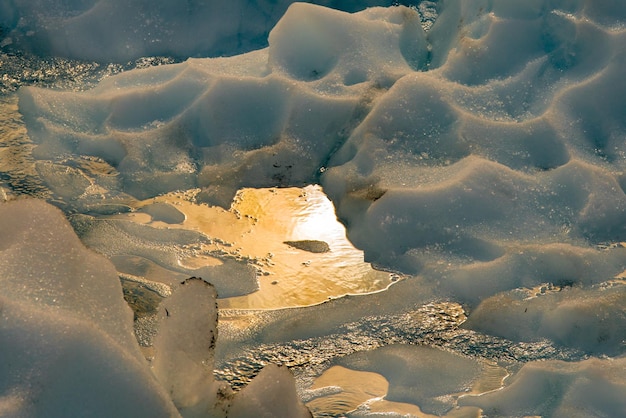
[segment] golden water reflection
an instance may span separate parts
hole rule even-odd
[[[354,248],[347,239],[345,229],[336,219],[333,205],[318,185],[301,188],[243,189],[238,192],[229,210],[196,203],[197,190],[173,193],[140,202],[131,214],[117,215],[137,222],[159,228],[183,228],[201,232],[210,238],[210,243],[199,243],[178,260],[181,267],[192,269],[220,264],[223,258],[232,258],[256,267],[259,290],[251,294],[218,300],[222,309],[272,309],[313,305],[348,294],[360,294],[381,291],[400,278],[398,275],[373,269],[369,263],[364,262],[363,252]],[[324,242],[330,251],[316,251]],[[288,245],[286,241],[304,241],[299,245]]]

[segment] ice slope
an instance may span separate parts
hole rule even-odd
[[[525,365],[502,391],[453,399],[450,404],[479,407],[494,416],[626,416],[623,400],[624,307],[622,279],[609,281],[626,268],[625,233],[626,218],[624,53],[626,6],[617,1],[448,1],[438,2],[438,17],[430,31],[424,32],[418,12],[405,7],[375,8],[352,14],[301,3],[293,4],[269,35],[269,48],[229,58],[192,59],[180,64],[128,72],[104,80],[94,89],[80,93],[28,88],[20,89],[20,108],[36,148],[37,167],[63,207],[80,211],[98,210],[104,197],[109,202],[130,196],[141,199],[174,190],[200,187],[200,201],[227,206],[240,187],[298,186],[319,182],[332,200],[353,244],[364,250],[367,260],[415,275],[382,294],[333,302],[311,309],[277,313],[256,333],[261,341],[270,343],[330,335],[351,318],[397,313],[433,298],[447,298],[468,308],[466,328],[524,343],[548,339],[556,346],[594,356],[606,354],[617,357],[566,363],[534,361]],[[390,360],[383,350],[360,363],[367,371]],[[90,158],[108,169],[84,178],[81,163]],[[380,367],[390,381],[399,382],[400,369]],[[419,393],[411,398],[422,408],[437,403]],[[415,363],[412,351],[400,355]]]

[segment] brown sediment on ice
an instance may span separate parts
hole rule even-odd
[[[284,243],[291,247],[305,251],[313,253],[325,253],[330,251],[330,247],[326,242],[318,240],[299,240],[297,241],[284,241]]]

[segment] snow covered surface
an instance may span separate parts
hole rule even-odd
[[[0,393],[0,413],[38,417],[63,405],[77,412],[120,397],[110,407],[131,411],[130,401],[138,396],[158,415],[200,416],[225,410],[240,416],[308,416],[302,400],[317,414],[346,413],[356,416],[413,413],[457,416],[552,416],[562,417],[626,416],[626,333],[626,315],[623,272],[626,268],[626,79],[626,6],[617,1],[549,0],[445,1],[409,7],[374,7],[353,14],[306,3],[293,3],[268,35],[269,47],[226,58],[189,59],[181,63],[122,72],[85,91],[21,87],[18,106],[33,144],[32,165],[52,203],[64,210],[82,244],[58,211],[38,200],[2,203],[1,270],[2,351],[11,357]],[[184,285],[168,271],[191,254],[171,250],[184,247],[208,258],[202,246],[217,238],[183,226],[188,220],[184,207],[217,212],[216,205],[237,213],[233,199],[242,188],[301,187],[319,183],[332,202],[352,244],[364,251],[365,260],[404,277],[380,293],[339,298],[315,306],[263,311],[220,309],[220,335],[217,339],[213,288],[196,279]],[[0,6],[49,32],[50,46],[26,31],[26,23],[1,24],[31,40],[46,53],[110,61],[151,54],[185,57],[225,48],[234,54],[259,43],[271,17],[231,19],[228,10],[222,22],[236,25],[193,42],[182,31],[160,50],[134,46],[130,55],[110,55],[110,50],[66,44],[67,50],[53,49],[55,26],[46,26],[28,6],[41,1]],[[206,278],[231,297],[256,292],[261,280],[252,268],[257,261],[225,251],[219,262],[203,266]],[[156,314],[136,319],[124,303],[117,273],[141,283],[168,285]],[[85,21],[104,7],[123,12],[119,2],[75,2],[71,29],[87,36],[98,35]],[[329,380],[331,365],[372,380],[372,391]],[[236,395],[211,375],[212,368],[232,383],[244,382],[270,362],[291,367],[296,379],[284,367],[269,366]],[[67,402],[57,379],[67,379],[67,389],[88,391],[85,403]],[[124,6],[162,14],[169,1],[151,9],[125,1]],[[121,380],[120,393],[96,390],[111,380]],[[160,26],[180,25],[182,14],[173,12]],[[95,385],[90,388],[76,384],[78,369]],[[150,29],[133,22],[139,44]],[[336,2],[331,5],[355,10],[370,4]],[[248,2],[228,3],[246,17]],[[244,40],[234,46],[223,40],[232,32]],[[152,335],[139,345],[132,337],[134,332]],[[85,249],[82,243],[109,257],[110,261]],[[180,211],[171,196],[182,192]],[[67,353],[75,354],[77,364],[68,364]],[[147,215],[151,225],[131,219]],[[118,48],[125,43],[102,38]],[[101,355],[91,361],[93,346]]]

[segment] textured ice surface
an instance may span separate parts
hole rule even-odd
[[[127,72],[105,79],[93,89],[81,93],[28,87],[20,89],[20,110],[34,144],[35,168],[58,205],[80,217],[129,211],[127,204],[177,190],[201,189],[196,201],[228,208],[238,189],[320,184],[333,203],[351,241],[365,253],[366,260],[413,276],[378,294],[334,300],[315,307],[269,312],[224,312],[224,343],[216,352],[223,370],[257,371],[269,361],[290,365],[304,382],[349,355],[364,359],[359,371],[383,373],[398,398],[428,411],[453,414],[455,406],[479,407],[492,416],[624,416],[624,384],[619,377],[624,353],[624,282],[614,278],[626,268],[625,82],[623,78],[626,6],[617,1],[449,1],[437,2],[437,17],[431,27],[424,25],[424,14],[407,7],[373,8],[353,14],[302,3],[293,4],[269,34],[268,48],[228,58],[190,59],[182,63]],[[431,384],[445,386],[445,395],[464,386],[446,383],[477,379],[479,372],[463,368],[485,358],[501,363],[513,374],[503,390],[479,396],[447,397],[420,389],[382,348],[393,343],[441,346],[462,356],[458,372]],[[165,246],[146,249],[145,240],[196,241],[199,236],[175,228],[152,231],[137,224],[125,226],[125,233],[144,242],[107,242],[117,265],[132,265],[129,253],[148,250],[165,264],[172,253]],[[156,205],[139,213],[173,227],[181,214]],[[417,370],[432,363],[402,347],[397,361]],[[83,239],[102,243],[103,237],[93,228],[74,222]],[[429,303],[443,299],[458,307],[427,315]],[[466,313],[451,315],[462,306]]]

